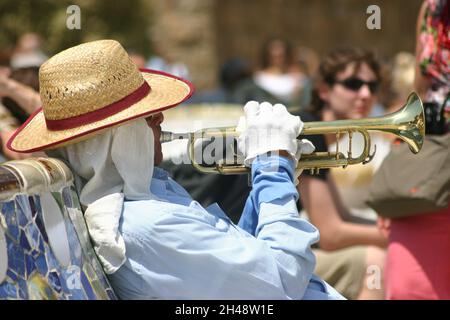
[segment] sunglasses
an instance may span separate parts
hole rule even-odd
[[[363,85],[367,85],[368,86],[371,93],[376,93],[378,89],[379,85],[378,81],[364,81],[358,78],[349,78],[344,80],[338,81],[334,81],[334,83],[338,83],[342,85],[346,88],[353,91],[359,91],[360,89]]]

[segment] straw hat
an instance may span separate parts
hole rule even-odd
[[[189,98],[193,93],[194,87],[187,81],[165,73],[146,69],[138,70],[122,46],[115,40],[100,40],[79,45],[60,52],[45,62],[40,68],[39,75],[41,100],[44,106],[31,115],[28,119],[14,134],[6,144],[9,149],[18,152],[31,152],[58,147],[84,139],[103,130],[137,118],[142,118],[175,106]]]

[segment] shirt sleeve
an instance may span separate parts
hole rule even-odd
[[[258,156],[253,163],[251,172],[252,176],[252,189],[248,197],[238,225],[252,235],[256,235],[259,218],[260,208],[260,204],[270,202],[276,200],[283,200],[286,202],[298,200],[298,193],[292,182],[294,169],[294,163],[283,157],[273,156]]]
[[[139,270],[140,281],[136,281],[135,292],[143,292],[134,298],[144,298],[151,290],[155,290],[155,296],[166,299],[301,299],[305,293],[315,266],[315,259],[310,246],[318,240],[318,230],[299,216],[295,204],[296,191],[281,187],[290,179],[291,186],[293,165],[283,160],[280,170],[272,170],[273,160],[256,162],[255,168],[256,190],[253,196],[256,206],[260,212],[256,235],[253,236],[228,221],[216,217],[197,208],[180,206],[178,210],[169,214],[162,214],[152,223],[140,224],[139,228],[149,228],[134,235],[123,233],[126,243],[134,242],[136,244],[127,246],[127,255],[129,259],[125,268]],[[272,194],[277,185],[279,186],[276,197]],[[259,183],[269,179],[270,183]],[[137,211],[131,214],[142,214]]]

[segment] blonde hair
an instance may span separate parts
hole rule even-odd
[[[408,52],[400,52],[394,57],[394,61],[392,71],[391,89],[397,94],[400,99],[404,100],[414,88],[415,64],[415,56]]]

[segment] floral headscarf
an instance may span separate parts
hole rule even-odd
[[[447,93],[450,86],[450,21],[449,16],[450,9],[448,0],[426,0],[426,6],[420,31],[419,40],[422,45],[422,50],[419,54],[419,60],[422,73],[431,78],[433,84],[447,87]]]

